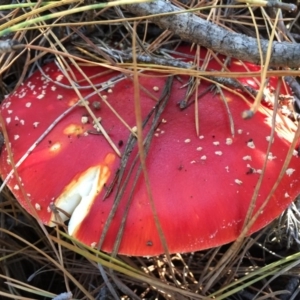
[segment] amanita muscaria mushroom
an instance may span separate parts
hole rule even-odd
[[[2,103],[1,112],[8,135],[14,162],[18,162],[46,130],[51,129],[29,154],[17,169],[22,186],[27,196],[23,194],[14,174],[8,181],[8,186],[25,209],[49,226],[67,218],[61,211],[59,219],[55,207],[70,214],[68,225],[69,234],[88,245],[97,246],[113,204],[117,207],[100,249],[112,252],[124,216],[125,224],[118,252],[127,255],[155,255],[164,251],[153,213],[143,174],[138,177],[136,186],[132,189],[140,165],[138,161],[119,200],[115,199],[117,192],[121,190],[138,150],[135,144],[125,165],[120,165],[121,159],[102,134],[97,134],[91,118],[83,106],[77,106],[51,128],[51,124],[72,105],[78,101],[78,96],[69,86],[68,80],[53,62],[43,67],[44,75],[38,70],[15,92]],[[292,123],[285,117],[277,117],[276,129],[270,151],[266,157],[271,134],[272,112],[266,108],[261,109],[249,120],[242,119],[241,113],[249,108],[249,103],[233,93],[224,90],[234,127],[233,135],[227,108],[220,94],[208,93],[198,100],[200,135],[195,134],[195,105],[179,110],[178,103],[187,94],[184,85],[190,78],[181,75],[181,82],[175,78],[167,104],[159,118],[146,159],[150,190],[154,205],[169,252],[188,252],[225,244],[236,239],[240,232],[266,158],[267,165],[256,202],[255,212],[268,196],[277,179],[293,138]],[[101,103],[101,109],[93,101],[101,101],[98,94],[88,98],[90,108],[96,116],[101,118],[101,124],[124,158],[127,142],[136,124],[134,109],[134,87],[132,81],[127,78],[115,84],[110,92],[103,92],[110,104],[128,125],[127,128],[105,103]],[[268,204],[248,233],[257,231],[278,216],[298,194],[300,190],[299,173],[300,159],[295,149],[294,155],[279,185]],[[139,80],[141,85],[140,98],[143,120],[157,103],[145,90],[160,98],[167,78],[150,72],[146,77],[141,73]],[[105,82],[118,73],[104,73],[100,76],[93,76],[102,72],[104,68],[82,66],[82,70],[95,84]],[[12,170],[7,151],[5,147],[1,154],[1,175],[4,180]],[[94,91],[90,88],[79,88],[89,85],[73,67],[70,76],[78,81],[79,89],[84,97]],[[230,67],[232,71],[246,70],[239,62],[233,60]],[[118,189],[118,176],[125,167],[125,174]],[[206,89],[209,83],[202,80],[199,91]],[[145,128],[145,137],[151,126],[153,114]],[[210,68],[221,69],[217,62],[211,62]],[[248,64],[248,68],[258,69]],[[104,196],[112,186],[112,191]]]

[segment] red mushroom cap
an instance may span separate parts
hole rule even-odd
[[[199,112],[200,136],[195,135],[195,106],[191,105],[182,111],[177,103],[185,97],[186,90],[181,82],[175,79],[172,88],[169,100],[156,128],[146,160],[149,183],[154,204],[169,252],[186,252],[204,249],[224,244],[236,239],[240,232],[265,160],[267,159],[267,166],[257,198],[255,212],[265,200],[277,179],[290,146],[293,124],[284,117],[277,119],[275,135],[268,158],[266,153],[271,133],[271,111],[266,108],[259,110],[251,120],[242,120],[241,113],[249,108],[249,104],[236,95],[224,90],[228,106],[234,122],[235,136],[231,132],[228,112],[220,95],[209,92],[198,101]],[[18,168],[19,176],[30,203],[22,193],[15,176],[9,179],[8,185],[24,208],[34,215],[33,208],[44,224],[51,225],[59,221],[53,207],[59,208],[71,215],[68,225],[69,234],[88,245],[97,245],[118,192],[116,175],[124,166],[120,165],[121,159],[101,134],[97,134],[91,118],[84,107],[77,106],[51,127],[54,121],[79,100],[73,89],[67,89],[68,80],[53,62],[43,68],[44,75],[39,71],[35,73],[14,93],[3,102],[1,110],[15,163],[19,161],[36,141],[49,130]],[[131,193],[139,167],[139,161],[130,174],[130,168],[138,151],[135,145],[125,167],[125,175],[131,175],[113,217],[101,249],[108,252],[112,252],[124,215],[126,220],[118,252],[127,255],[155,255],[164,252],[153,213],[143,174],[138,177],[131,199]],[[121,116],[127,124],[127,128],[105,103],[101,103],[101,109],[91,103],[101,99],[96,94],[88,99],[92,110],[97,117],[101,117],[101,124],[124,157],[126,144],[132,132],[128,129],[137,125],[134,110],[134,88],[131,79],[124,79],[111,88],[113,93],[104,92],[108,102]],[[287,171],[267,206],[249,232],[257,231],[278,216],[300,192],[299,171],[299,160],[296,150]],[[148,74],[147,78],[140,75],[140,84],[159,98],[166,81],[165,77]],[[104,69],[97,67],[82,67],[83,72],[97,84],[105,82],[111,78],[112,74],[98,76]],[[157,102],[141,89],[140,99],[144,120]],[[3,149],[0,162],[1,175],[4,180],[11,171],[7,149]],[[71,69],[79,83],[79,89],[84,98],[94,90],[80,87],[88,85],[76,69]],[[232,61],[231,70],[246,70],[236,61]],[[202,80],[199,93],[210,84]],[[144,130],[146,135],[151,126],[152,115]],[[111,193],[105,198],[109,186],[113,186]],[[211,62],[213,68],[221,68],[215,63]],[[60,217],[66,221],[66,216],[60,212]],[[188,78],[183,76],[182,80],[186,83]],[[125,176],[121,181],[121,188],[125,181]]]

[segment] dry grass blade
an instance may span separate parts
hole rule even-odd
[[[53,240],[65,247],[83,256],[104,266],[112,269],[116,271],[120,272],[133,278],[144,283],[146,283],[158,289],[162,289],[167,293],[174,292],[188,297],[192,297],[195,299],[204,299],[204,296],[197,295],[188,291],[176,288],[162,282],[156,279],[157,278],[150,277],[145,274],[141,273],[141,271],[126,267],[119,266],[115,264],[111,261],[106,261],[102,259],[97,255],[93,254],[82,248],[77,247],[66,242],[61,240],[59,240],[54,237],[53,236]],[[94,252],[96,250],[88,249]],[[87,248],[83,244],[82,247]]]

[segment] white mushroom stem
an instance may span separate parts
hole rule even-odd
[[[71,236],[78,223],[81,223],[89,209],[88,209],[101,187],[100,186],[98,190],[98,184],[101,170],[101,166],[96,166],[90,168],[82,173],[79,178],[75,178],[65,187],[61,194],[54,202],[55,207],[61,209],[59,213],[59,219],[64,222],[70,217],[71,215],[68,230]],[[52,213],[51,219],[48,226],[55,226],[57,219],[56,213]],[[77,208],[76,218],[75,223],[72,217]],[[67,212],[64,214],[62,211]]]

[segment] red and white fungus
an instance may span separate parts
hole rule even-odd
[[[140,162],[129,172],[138,150],[136,144],[131,151],[126,164],[121,166],[121,158],[95,126],[85,107],[81,105],[70,108],[79,101],[79,97],[70,86],[66,75],[52,62],[43,67],[43,73],[37,71],[18,89],[2,103],[1,112],[9,139],[13,159],[16,165],[22,190],[12,170],[7,148],[2,149],[0,161],[0,171],[3,179],[12,174],[8,179],[7,184],[23,207],[50,227],[68,220],[68,231],[71,236],[90,246],[97,246],[110,212],[115,203],[116,210],[100,248],[111,253],[125,215],[124,229],[118,249],[119,253],[129,255],[156,255],[164,251],[151,206],[151,202],[142,172],[136,181]],[[169,252],[189,252],[225,244],[236,239],[240,233],[254,190],[261,175],[264,163],[267,159],[267,165],[256,202],[255,212],[268,196],[277,179],[290,146],[295,125],[288,119],[282,116],[276,118],[276,126],[270,152],[266,155],[271,135],[272,111],[263,106],[250,120],[241,119],[241,113],[249,108],[250,104],[237,95],[224,89],[228,108],[219,94],[209,92],[199,99],[198,106],[200,134],[196,135],[194,102],[182,111],[177,103],[185,97],[187,76],[180,76],[181,80],[174,79],[169,99],[154,131],[146,161],[150,189],[154,205]],[[91,109],[123,157],[128,154],[125,150],[128,139],[136,129],[136,119],[134,111],[134,87],[130,78],[123,79],[101,92],[113,109],[119,113],[124,122],[99,97],[76,69],[72,68],[70,75]],[[271,222],[293,201],[300,191],[298,151],[294,150],[294,154],[284,176],[268,204],[248,233],[256,231]],[[143,120],[158,102],[153,98],[163,94],[166,78],[149,72],[146,76],[140,74],[140,102]],[[104,68],[81,66],[84,72],[98,88],[119,73],[108,73]],[[229,68],[233,71],[245,71],[245,66],[233,59]],[[118,176],[125,167],[125,175],[117,189]],[[154,113],[144,129],[144,136],[149,132]],[[210,84],[202,79],[198,94]],[[210,67],[216,69],[222,68],[214,61],[210,61]],[[116,194],[124,187],[120,199],[116,202]],[[229,110],[233,121],[234,132],[228,114]],[[248,64],[248,68],[255,70],[259,68]],[[243,83],[249,83],[251,79],[244,79]],[[128,174],[128,184],[123,185]]]

